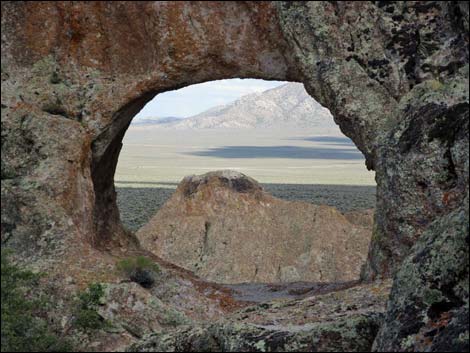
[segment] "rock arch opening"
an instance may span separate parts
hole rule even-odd
[[[2,208],[1,243],[17,251],[18,258],[62,279],[69,274],[79,281],[97,279],[111,258],[89,244],[104,246],[127,239],[118,221],[112,179],[121,139],[132,115],[157,93],[208,80],[238,77],[249,77],[303,82],[309,93],[332,111],[337,122],[365,155],[368,167],[375,170],[378,188],[377,211],[368,261],[363,273],[363,279],[394,276],[394,285],[384,322],[372,324],[380,330],[373,349],[381,350],[468,350],[465,321],[468,317],[468,271],[468,112],[469,108],[468,47],[469,11],[467,2],[332,2],[328,1],[242,2],[164,1],[150,2],[2,2],[2,157],[1,175]],[[366,351],[371,349],[374,333],[363,347],[356,344],[365,340],[345,333],[342,348]],[[266,337],[266,330],[242,335],[239,347],[260,347],[252,338]],[[309,341],[307,350],[327,350],[338,346],[337,334],[331,346],[313,331],[319,346]],[[278,334],[269,334],[268,348],[293,347],[287,340],[279,346]],[[59,300],[74,293],[61,285]],[[452,319],[439,322],[443,329],[435,330],[437,317]],[[215,338],[211,330],[203,337]],[[228,342],[219,336],[218,343]]]
[[[275,82],[235,79],[209,82],[157,96],[133,121],[126,133],[115,181],[118,191],[121,220],[134,231],[143,247],[167,261],[188,269],[207,280],[221,283],[314,281],[319,282],[340,282],[357,280],[365,260],[372,231],[372,210],[375,206],[375,187],[372,173],[366,171],[363,155],[339,129],[329,111],[311,98],[300,83]],[[224,94],[224,89],[246,93]],[[176,118],[186,113],[186,118]],[[205,100],[207,105],[198,106]],[[191,101],[194,106],[188,110]]]
[[[56,171],[53,178],[40,179],[38,190],[49,190],[45,195],[20,189],[12,199],[24,198],[27,205],[42,203],[29,201],[33,195],[39,199],[44,197],[61,212],[47,211],[35,206],[34,213],[55,215],[56,219],[43,222],[40,227],[26,220],[19,221],[15,207],[5,221],[6,237],[20,243],[31,234],[41,235],[49,232],[49,223],[63,225],[54,228],[52,238],[64,248],[69,239],[105,246],[114,239],[125,238],[117,220],[117,211],[113,204],[112,172],[122,135],[133,114],[156,94],[195,83],[224,78],[245,77],[303,82],[308,92],[332,111],[343,132],[350,137],[365,155],[368,168],[376,170],[381,199],[396,200],[379,204],[375,238],[365,277],[390,276],[437,212],[445,212],[446,206],[440,200],[431,211],[421,212],[430,195],[423,189],[418,197],[404,197],[414,194],[407,185],[396,181],[390,171],[408,164],[393,162],[395,156],[409,152],[413,144],[404,136],[400,144],[406,146],[396,151],[391,147],[401,145],[393,138],[399,138],[415,115],[405,107],[421,104],[410,92],[415,89],[433,92],[454,75],[466,65],[465,36],[465,12],[459,5],[411,6],[413,15],[408,18],[395,15],[408,6],[391,5],[315,2],[295,3],[255,2],[143,2],[114,5],[106,3],[62,3],[3,5],[2,23],[8,43],[2,56],[4,67],[2,86],[6,117],[4,121],[5,131],[18,131],[35,125],[36,140],[57,135],[54,153],[46,153],[46,158]],[[5,143],[3,175],[12,180],[37,168],[40,154],[24,160],[18,159],[15,147],[21,140],[24,146],[35,141],[23,134],[21,139]],[[407,42],[415,48],[420,42],[411,35],[411,42],[403,41],[398,27],[417,28],[422,21],[424,26],[448,33],[434,40],[430,35],[423,51],[407,50]],[[454,36],[449,54],[455,58],[455,66],[437,62],[435,71],[427,61],[447,57],[438,54]],[[33,240],[29,254],[49,250],[46,243]],[[54,14],[53,19],[38,31],[45,13]],[[56,131],[43,124],[44,116],[55,122]],[[466,98],[465,85],[457,84],[455,88],[464,92],[458,96]],[[449,165],[449,161],[443,162],[436,156],[436,165]],[[76,182],[62,183],[74,174]],[[368,13],[363,18],[354,19],[358,13]],[[414,205],[403,210],[401,204]],[[440,185],[436,180],[425,185]],[[412,173],[414,166],[409,165],[407,172]],[[427,109],[438,114],[440,110]],[[31,117],[32,106],[36,113]],[[39,144],[31,150],[39,150]]]

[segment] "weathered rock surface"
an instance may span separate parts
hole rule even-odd
[[[465,264],[454,263],[455,270],[442,277],[435,270],[440,250],[419,252],[424,238],[430,241],[423,248],[452,249],[468,256],[468,244],[454,241],[465,236],[456,215],[466,211],[468,190],[469,36],[469,10],[467,2],[320,2],[2,2],[1,196],[2,200],[1,229],[2,246],[13,248],[19,260],[63,277],[60,269],[66,268],[77,277],[86,272],[89,282],[102,273],[105,248],[121,252],[135,245],[120,225],[113,183],[113,176],[122,138],[131,119],[140,108],[157,93],[208,80],[237,77],[300,81],[318,102],[329,109],[343,132],[351,138],[366,156],[368,167],[375,170],[378,187],[374,232],[363,279],[397,275],[390,302],[393,307],[406,300],[427,312],[433,305],[417,296],[407,297],[400,268],[402,261],[415,274],[412,281],[420,288],[442,288],[445,298],[452,298],[454,291],[447,290],[446,283],[460,283],[467,272]],[[438,323],[450,328],[434,341],[437,347],[450,350],[468,346],[468,334],[453,329],[468,316],[465,301],[452,299],[452,309],[442,305],[440,315],[453,315],[454,320]],[[381,333],[377,347],[400,347],[407,323],[419,321],[422,316],[415,311],[404,317],[399,310],[390,309],[386,318],[390,334]],[[453,237],[440,237],[444,227],[458,233]],[[425,328],[416,327],[408,331],[413,335]],[[441,252],[446,261],[453,262],[447,252]],[[412,336],[410,349],[417,349]]]
[[[367,215],[369,226],[351,223],[334,207],[313,205],[309,203],[286,201],[272,197],[252,178],[234,171],[227,170],[208,173],[200,176],[191,176],[184,178],[173,195],[149,222],[136,233],[142,246],[166,260],[189,270],[204,279],[220,283],[313,281],[318,282],[333,282],[359,280],[361,267],[365,262],[372,229],[372,213]]]
[[[140,251],[135,253],[119,254],[104,254],[98,259],[95,254],[82,253],[81,271],[77,273],[76,258],[42,279],[42,294],[48,297],[52,305],[48,308],[47,317],[60,328],[78,351],[121,351],[144,336],[158,331],[175,328],[184,324],[194,325],[219,319],[248,304],[234,300],[230,289],[203,281],[187,271],[165,262],[149,253]],[[84,330],[75,324],[78,295],[83,292],[90,283],[100,283],[104,289],[104,294],[97,309],[98,313],[106,325],[100,329]],[[150,288],[145,288],[132,281],[116,269],[116,263],[122,259],[135,256],[145,256],[159,265],[161,269],[155,277],[155,284]]]
[[[388,305],[387,318],[378,335],[375,345],[376,351],[443,351],[451,349],[453,351],[468,351],[469,323],[469,256],[468,252],[469,238],[469,217],[467,204],[466,209],[453,211],[443,219],[435,221],[414,246],[412,255],[403,264],[397,274],[392,291],[391,300]],[[389,320],[393,318],[398,318],[398,320]]]
[[[464,316],[468,320],[468,298],[459,288],[468,281],[468,263],[456,261],[455,254],[468,259],[468,244],[458,239],[468,239],[468,161],[469,87],[468,44],[469,14],[468,3],[432,2],[395,3],[381,2],[364,7],[358,3],[338,3],[328,9],[316,2],[283,4],[281,19],[284,32],[292,39],[298,60],[312,79],[304,83],[308,91],[330,110],[344,132],[348,134],[354,130],[371,144],[362,147],[367,157],[373,155],[367,164],[376,170],[377,190],[377,204],[374,229],[367,265],[363,272],[363,278],[368,279],[398,271],[385,322],[376,343],[377,350],[469,350],[468,328],[461,324]],[[324,58],[324,54],[342,52],[344,60]],[[441,302],[437,316],[433,315],[434,301]],[[437,296],[430,300],[424,298],[429,291]],[[352,137],[361,149],[360,138]],[[358,8],[362,8],[360,16],[353,15]],[[374,93],[369,89],[379,83]],[[405,259],[405,265],[400,270],[400,264]],[[369,124],[376,128],[362,128]],[[333,37],[342,39],[332,42]],[[385,98],[382,89],[389,95]]]
[[[141,341],[129,347],[127,351],[231,351],[253,352],[316,351],[370,351],[374,337],[383,319],[390,286],[389,281],[367,285],[359,286],[346,290],[307,298],[300,300],[279,300],[245,308],[222,320],[209,324],[193,327],[183,326],[174,330],[165,330],[160,333],[144,336]]]
[[[376,170],[377,196],[376,224],[367,266],[363,274],[364,278],[371,279],[378,275],[391,275],[410,251],[411,247],[434,219],[462,206],[463,198],[467,189],[465,176],[461,171],[469,169],[462,155],[467,155],[468,138],[464,132],[468,127],[468,39],[468,5],[434,2],[393,3],[379,2],[372,4],[340,2],[328,6],[317,2],[299,2],[295,3],[282,3],[280,12],[281,26],[293,49],[301,70],[308,79],[303,81],[307,91],[330,110],[343,132],[351,138],[365,154],[368,167]]]

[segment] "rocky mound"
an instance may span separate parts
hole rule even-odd
[[[358,279],[361,266],[365,261],[371,234],[372,212],[365,213],[351,221],[333,207],[313,205],[308,203],[287,201],[275,198],[266,192],[254,179],[235,171],[217,171],[198,176],[190,176],[183,179],[175,193],[150,221],[136,233],[143,247],[167,260],[194,272],[207,280],[225,283],[313,281],[346,281]]]

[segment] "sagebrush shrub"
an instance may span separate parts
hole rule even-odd
[[[28,288],[32,288],[37,287],[37,283],[40,276],[10,263],[9,258],[9,253],[2,249],[1,254],[1,352],[31,352],[42,351],[49,352],[72,351],[71,344],[66,340],[61,338],[51,330],[46,321],[38,315],[39,311],[49,304],[45,301],[37,299],[28,299],[26,293]]]
[[[155,276],[160,273],[160,269],[159,265],[154,262],[150,259],[144,256],[138,256],[134,257],[131,257],[120,261],[117,265],[117,269],[122,273],[127,276],[130,280],[139,284],[144,288],[148,288],[152,287],[155,282]]]
[[[106,326],[106,322],[97,311],[98,306],[99,306],[104,295],[104,289],[102,285],[98,283],[89,284],[88,289],[78,294],[78,301],[76,305],[76,310],[74,314],[75,318],[74,324],[78,327],[87,330],[95,330],[100,329]]]

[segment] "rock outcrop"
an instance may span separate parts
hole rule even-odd
[[[217,320],[209,324],[192,326],[184,326],[145,336],[137,343],[129,347],[128,351],[151,352],[149,351],[176,352],[190,351],[195,352],[207,351],[218,352],[285,352],[289,351],[302,352],[366,352],[371,350],[373,339],[384,318],[385,305],[390,289],[390,283],[386,281],[373,284],[358,286],[344,291],[309,297],[302,300],[280,300],[248,307],[234,313],[223,320]]]
[[[133,116],[155,94],[195,83],[222,78],[247,77],[303,82],[309,94],[331,111],[335,121],[365,155],[367,167],[376,171],[377,203],[374,230],[363,280],[395,275],[395,282],[386,316],[387,330],[381,333],[377,342],[378,351],[392,346],[404,350],[421,350],[418,335],[435,324],[433,300],[424,300],[419,296],[431,288],[439,304],[439,324],[450,328],[431,331],[426,337],[427,350],[460,347],[468,348],[468,329],[450,330],[468,316],[468,292],[459,289],[469,275],[468,263],[455,262],[455,252],[468,257],[468,242],[459,241],[468,234],[469,102],[469,8],[467,2],[432,1],[428,2],[140,2],[2,2],[1,202],[1,245],[14,249],[18,260],[59,276],[64,267],[78,277],[81,273],[96,275],[104,260],[103,250],[124,250],[137,246],[121,226],[117,209],[113,177],[123,136]],[[413,297],[403,286],[407,277],[414,285]],[[407,300],[414,309],[404,316],[400,309]],[[448,271],[440,274],[438,263],[448,264]],[[456,232],[455,236],[441,236],[443,229]]]
[[[371,226],[357,225],[348,221],[345,216],[333,207],[281,200],[271,196],[253,179],[238,172],[227,170],[184,178],[173,195],[149,222],[136,233],[141,245],[166,260],[188,269],[204,279],[220,283],[265,282],[287,282],[300,281],[333,282],[359,280],[361,266],[365,263],[372,230]],[[371,224],[372,214],[365,217]]]
[[[469,350],[468,328],[461,325],[463,316],[468,321],[468,291],[460,288],[467,287],[469,273],[468,254],[469,98],[469,3],[435,2],[377,2],[372,5],[342,2],[329,6],[314,2],[282,3],[281,25],[309,82],[303,81],[309,93],[330,110],[344,133],[352,138],[366,156],[368,167],[376,170],[377,200],[374,230],[367,263],[362,277],[369,280],[381,275],[396,275],[384,324],[375,346],[377,351]]]

